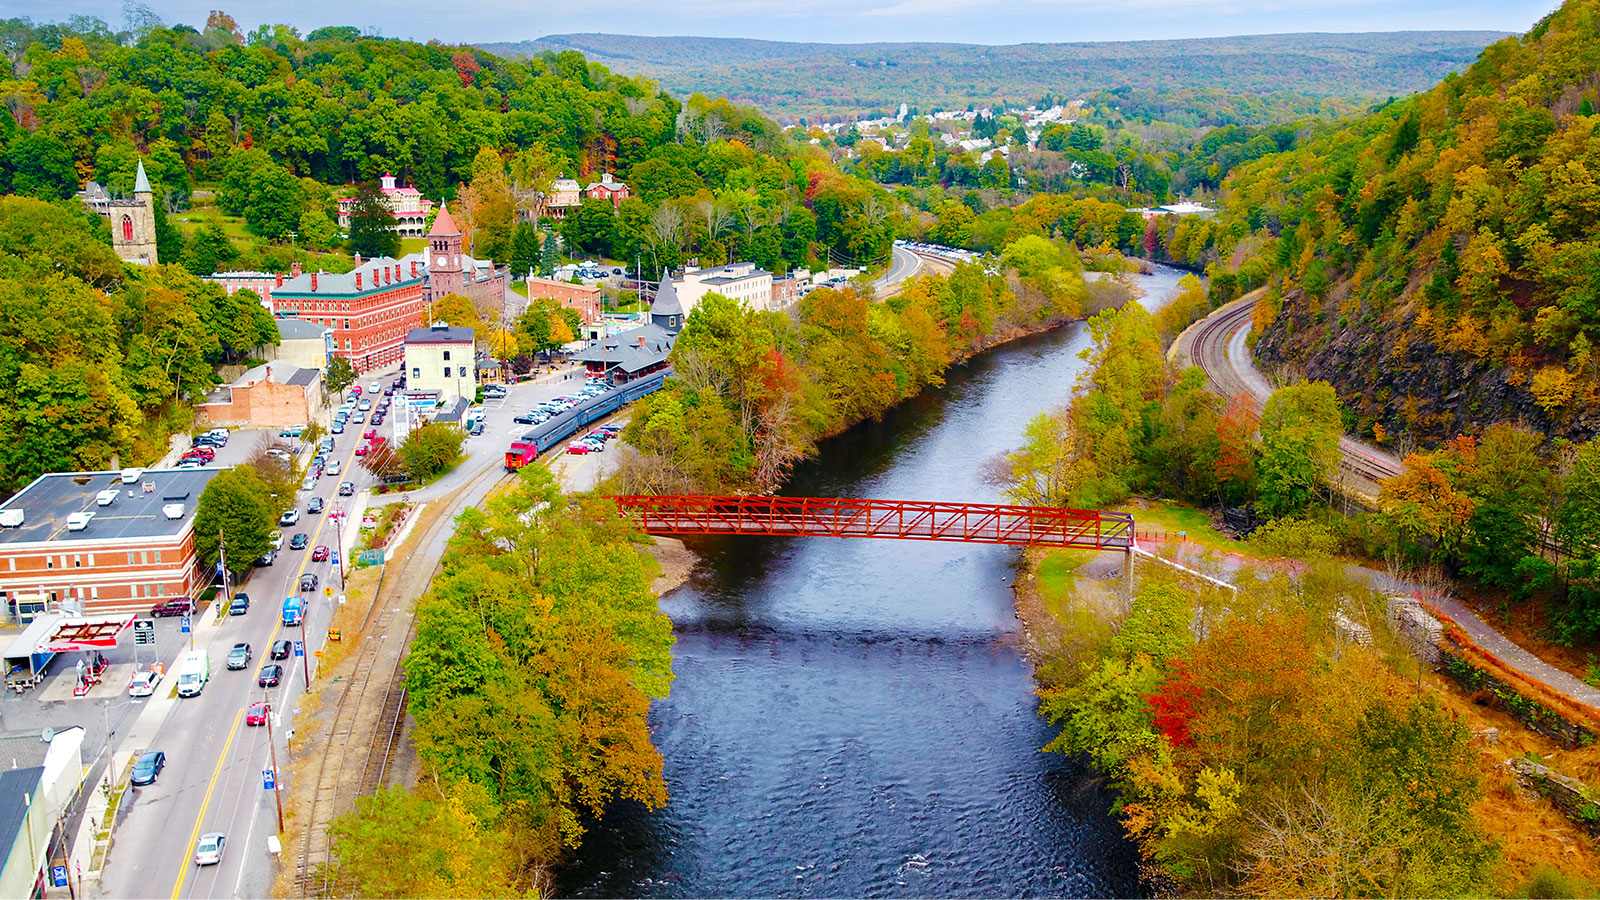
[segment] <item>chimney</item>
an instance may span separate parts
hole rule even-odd
[[[311,291],[314,292],[318,290],[318,273],[311,273]]]
[[[353,254],[353,259],[355,267],[359,268],[362,263],[362,256],[358,253]]]
[[[384,276],[384,283],[388,284],[392,282],[392,268],[388,266],[384,266],[382,271]]]
[[[303,271],[302,264],[297,260],[291,263],[291,277],[297,277],[301,275]]]
[[[638,341],[638,345],[641,349],[645,346],[645,337],[641,336],[637,339]]]
[[[284,280],[283,273],[277,273],[275,279],[275,287],[280,288],[282,287]]]
[[[412,278],[414,279],[418,277],[417,266],[417,260],[412,260],[410,264],[410,273]]]
[[[363,279],[362,275],[359,271],[355,273],[355,289],[358,291],[362,290],[363,286]]]

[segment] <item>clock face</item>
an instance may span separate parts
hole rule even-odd
[[[441,267],[446,265],[446,257],[441,255],[441,256],[436,257],[436,265]]]

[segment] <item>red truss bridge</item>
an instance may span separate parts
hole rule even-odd
[[[836,498],[678,495],[630,495],[613,497],[621,512],[647,533],[667,535],[759,535],[857,537],[1099,549],[1132,550],[1134,543],[1134,522],[1131,514],[1031,506]]]

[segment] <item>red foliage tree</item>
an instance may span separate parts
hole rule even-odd
[[[1180,660],[1155,692],[1143,697],[1152,718],[1152,725],[1175,747],[1192,748],[1196,745],[1189,726],[1196,713],[1195,705],[1202,695],[1202,689],[1192,676],[1186,662]]]
[[[467,87],[472,85],[475,75],[481,68],[474,55],[467,51],[461,51],[451,57],[452,62],[458,73],[463,87]]]

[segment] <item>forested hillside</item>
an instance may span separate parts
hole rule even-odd
[[[1527,33],[1491,45],[1472,67],[1429,90],[1238,168],[1222,188],[1223,217],[1191,227],[1179,256],[1223,273],[1245,270],[1244,287],[1272,278],[1273,289],[1258,307],[1259,356],[1314,379],[1327,379],[1338,388],[1361,434],[1401,443],[1445,438],[1503,420],[1525,422],[1548,434],[1579,440],[1600,431],[1600,209],[1595,185],[1600,173],[1600,90],[1593,75],[1600,67],[1596,0],[1571,0]]]
[[[515,216],[557,177],[595,180],[607,170],[630,184],[635,194],[619,207],[589,199],[563,226],[567,251],[641,261],[654,273],[696,257],[709,264],[743,256],[775,271],[839,258],[882,259],[901,223],[882,188],[840,172],[753,110],[697,97],[683,105],[646,79],[617,76],[571,52],[514,63],[477,50],[363,37],[353,27],[323,28],[302,38],[290,28],[264,26],[245,36],[225,14],[213,13],[204,31],[180,25],[116,34],[97,19],[42,25],[19,19],[1,21],[0,194],[19,195],[0,201],[0,311],[15,333],[0,351],[0,387],[14,440],[0,456],[0,489],[14,489],[42,471],[147,463],[165,452],[167,434],[190,425],[192,404],[215,384],[217,364],[248,362],[254,347],[276,340],[276,331],[259,304],[232,299],[193,277],[244,263],[285,270],[292,255],[312,266],[341,267],[337,253],[306,257],[306,251],[345,251],[334,201],[386,172],[451,206],[477,254],[527,269],[554,240]],[[142,158],[155,191],[160,269],[127,268],[111,253],[105,225],[72,196],[91,178],[126,193]],[[268,252],[241,258],[239,233]],[[188,211],[199,190],[210,191],[216,205]],[[360,247],[353,232],[349,249],[369,255],[396,250]],[[186,234],[174,222],[180,217],[202,220]],[[27,332],[56,328],[48,340]]]
[[[487,50],[512,57],[576,50],[589,58],[657,78],[672,91],[729,97],[785,119],[828,117],[848,119],[875,112],[891,112],[902,102],[922,108],[957,108],[1057,94],[1071,97],[1115,88],[1185,96],[1187,106],[1218,103],[1217,95],[1293,93],[1315,96],[1383,98],[1425,89],[1449,72],[1460,69],[1503,32],[1436,32],[1264,35],[1165,41],[1029,44],[991,46],[933,43],[820,44],[695,37],[649,37],[609,34],[550,35],[534,41],[480,44]]]

